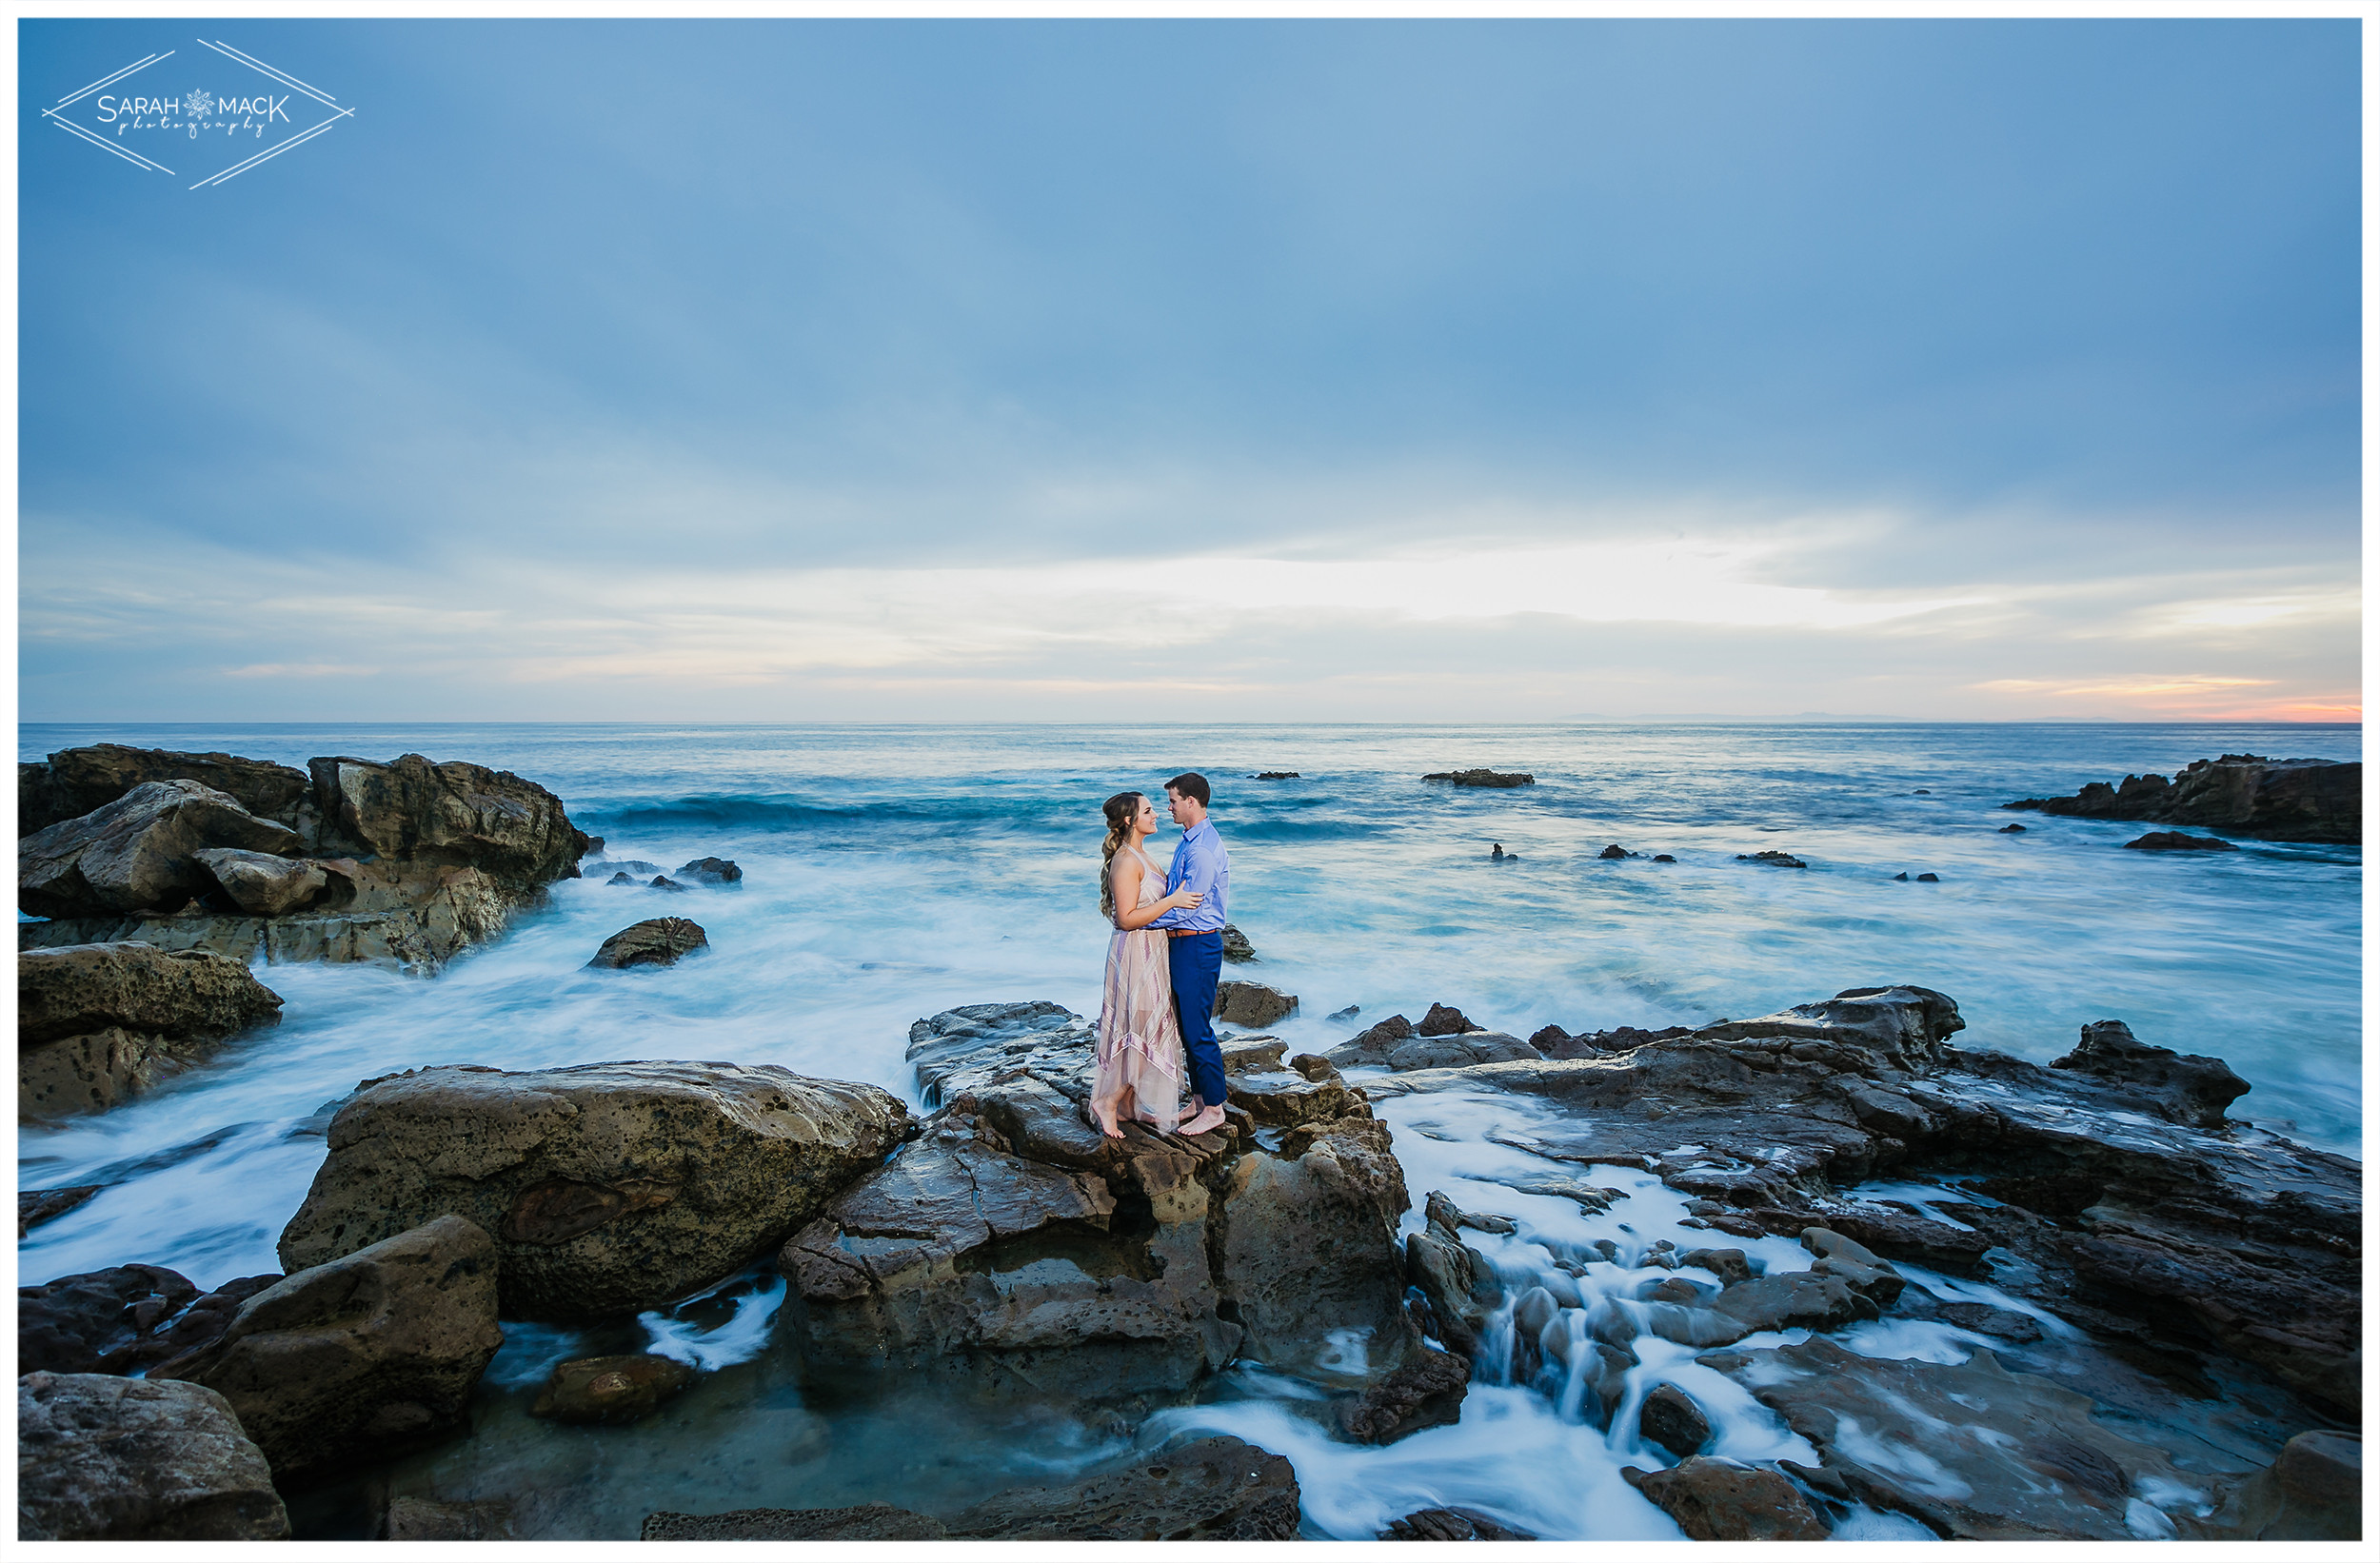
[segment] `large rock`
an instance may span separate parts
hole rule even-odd
[[[2092,782],[2072,798],[2020,800],[2001,806],[2077,818],[2164,822],[2219,829],[2256,839],[2318,843],[2360,844],[2361,833],[2360,763],[2310,759],[2273,761],[2247,753],[2193,762],[2171,780],[2157,774],[2125,777],[2121,783]]]
[[[2051,1068],[2077,1070],[2163,1100],[2161,1115],[2174,1121],[2212,1128],[2222,1124],[2229,1103],[2252,1088],[2221,1060],[2207,1056],[2185,1056],[2139,1041],[2122,1020],[2106,1020],[2083,1026],[2077,1047],[2066,1056],[2052,1061]]]
[[[2138,1494],[2181,1494],[2206,1486],[2175,1469],[2162,1451],[2120,1436],[2094,1416],[2092,1399],[2033,1375],[2010,1373],[1987,1351],[1959,1365],[1864,1356],[1820,1337],[1771,1350],[1712,1354],[1698,1360],[1731,1376],[1819,1450],[1825,1467],[1865,1503],[1909,1514],[1953,1539],[2152,1538],[2172,1534],[2174,1527]]]
[[[1398,1222],[1410,1201],[1384,1128],[1375,1125],[1371,1137],[1350,1132],[1322,1138],[1295,1158],[1254,1151],[1241,1156],[1219,1187],[1218,1235],[1209,1241],[1221,1258],[1221,1286],[1233,1300],[1235,1316],[1246,1333],[1243,1351],[1269,1365],[1311,1376],[1328,1371],[1365,1375],[1372,1351],[1403,1354],[1402,1264],[1395,1244]]]
[[[18,1465],[18,1534],[20,1540],[268,1541],[288,1539],[290,1527],[266,1461],[222,1396],[195,1384],[33,1371],[19,1378]]]
[[[205,848],[191,855],[241,912],[269,918],[303,909],[320,899],[329,886],[329,874],[321,863],[228,847]]]
[[[576,876],[576,863],[589,851],[590,840],[572,825],[556,795],[511,773],[463,762],[435,762],[409,753],[385,764],[347,757],[314,758],[308,764],[325,825],[376,856],[408,862],[478,869],[509,892],[535,892],[553,880]]]
[[[448,1214],[468,1217],[498,1240],[505,1316],[578,1323],[654,1307],[724,1277],[783,1240],[846,1183],[878,1166],[912,1125],[904,1105],[876,1086],[803,1078],[778,1066],[661,1061],[603,1063],[517,1074],[468,1066],[437,1067],[369,1082],[330,1121],[327,1158],[279,1243],[289,1270],[317,1265]]]
[[[50,825],[20,841],[20,907],[43,917],[83,917],[176,907],[212,888],[215,880],[192,856],[205,847],[230,847],[285,855],[300,851],[300,838],[287,826],[252,815],[231,797],[194,782],[149,782],[92,812]]]
[[[2360,1434],[2320,1429],[2291,1437],[2271,1468],[2256,1473],[2233,1491],[2220,1510],[2197,1531],[2206,1537],[2224,1540],[2350,1541],[2363,1539]]]
[[[556,1365],[529,1412],[533,1416],[569,1423],[628,1423],[654,1414],[661,1405],[691,1385],[699,1375],[693,1366],[648,1353],[569,1360]]]
[[[1290,1461],[1235,1437],[1215,1435],[1141,1456],[1129,1467],[1067,1486],[1013,1490],[944,1519],[953,1537],[1010,1540],[1234,1540],[1286,1541],[1298,1538],[1299,1491]]]
[[[1458,1421],[1471,1373],[1468,1358],[1423,1346],[1411,1353],[1403,1365],[1340,1410],[1340,1430],[1360,1442],[1386,1444],[1431,1426],[1453,1425]]]
[[[1254,981],[1226,980],[1218,984],[1214,1017],[1230,1024],[1259,1028],[1273,1024],[1296,1013],[1299,1005],[1298,997]]]
[[[1534,776],[1528,773],[1501,773],[1486,768],[1474,768],[1465,770],[1425,774],[1421,780],[1450,782],[1456,786],[1503,788],[1536,784]]]
[[[311,783],[306,772],[288,766],[218,752],[197,753],[134,748],[110,742],[51,753],[46,762],[20,763],[20,835],[100,809],[146,782],[193,781],[230,797],[250,813],[303,831],[308,815]]]
[[[221,1394],[285,1482],[394,1454],[463,1425],[473,1388],[504,1338],[497,1323],[497,1249],[486,1232],[464,1218],[449,1216],[296,1274],[248,1298],[216,1342],[160,1365],[151,1376],[189,1380]]]
[[[637,966],[669,966],[691,953],[708,948],[707,933],[697,923],[678,917],[643,920],[607,938],[587,964],[592,969],[622,969]]]
[[[1639,1410],[1638,1435],[1682,1460],[1696,1454],[1709,1444],[1713,1432],[1711,1423],[1697,1403],[1676,1385],[1664,1383],[1650,1391]]]
[[[110,942],[27,952],[20,955],[19,1116],[38,1118],[107,1109],[196,1061],[226,1039],[253,1025],[276,1023],[283,1001],[236,960],[206,952],[167,952],[135,942]]]
[[[164,1359],[157,1338],[158,1328],[197,1297],[199,1289],[178,1273],[162,1267],[137,1264],[59,1277],[43,1285],[18,1289],[18,1361],[20,1373],[38,1371],[59,1374],[126,1374]]]
[[[1675,1519],[1690,1539],[1730,1541],[1768,1540],[1824,1541],[1831,1533],[1805,1497],[1786,1477],[1772,1470],[1696,1455],[1667,1471],[1647,1473],[1636,1467],[1622,1468],[1621,1476]]]

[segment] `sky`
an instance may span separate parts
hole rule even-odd
[[[19,35],[19,712],[25,721],[1518,721],[1815,712],[1926,720],[2360,720],[2360,43],[2356,22],[298,22],[22,21]],[[43,109],[152,54],[158,61],[55,112]],[[136,92],[180,105],[145,125],[119,101]]]

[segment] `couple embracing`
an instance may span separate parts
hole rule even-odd
[[[1149,1125],[1160,1133],[1200,1134],[1221,1125],[1226,1094],[1224,1070],[1212,1021],[1221,960],[1229,881],[1228,856],[1206,814],[1212,792],[1204,776],[1186,772],[1164,784],[1168,812],[1183,834],[1165,868],[1149,857],[1144,843],[1159,825],[1154,804],[1140,792],[1118,793],[1103,804],[1108,829],[1103,847],[1101,907],[1115,927],[1106,961],[1091,1109],[1104,1134],[1119,1137],[1125,1118]],[[1186,1110],[1181,1100],[1185,1055],[1191,1093]]]

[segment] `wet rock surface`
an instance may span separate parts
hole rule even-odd
[[[710,856],[692,861],[681,866],[677,873],[679,881],[709,886],[718,886],[740,883],[744,876],[740,866],[731,861]]]
[[[1827,1539],[1830,1531],[1794,1483],[1775,1471],[1716,1458],[1695,1456],[1667,1471],[1647,1473],[1633,1467],[1623,1469],[1622,1476],[1673,1517],[1691,1539],[1732,1541],[1761,1540],[1815,1541]]]
[[[680,918],[661,918],[639,922],[607,938],[587,963],[590,968],[618,969],[640,966],[670,966],[691,953],[709,948],[706,933],[698,923]]]
[[[753,1509],[708,1515],[664,1512],[646,1516],[640,1536],[645,1541],[663,1541],[943,1540],[949,1533],[940,1521],[930,1516],[882,1503],[840,1508],[801,1510]]]
[[[1700,1453],[1711,1440],[1713,1429],[1707,1416],[1690,1395],[1670,1383],[1656,1386],[1646,1397],[1640,1409],[1638,1428],[1640,1437],[1664,1449],[1681,1460]]]
[[[35,1118],[105,1110],[200,1059],[219,1042],[248,1028],[278,1022],[283,1000],[236,960],[205,952],[165,952],[138,942],[112,942],[24,952],[19,959],[19,1116]]]
[[[628,1062],[516,1073],[468,1066],[433,1067],[367,1083],[329,1123],[327,1157],[279,1244],[290,1271],[319,1264],[446,1216],[466,1217],[498,1243],[505,1316],[572,1323],[653,1307],[724,1278],[781,1242],[846,1184],[876,1167],[911,1127],[905,1107],[878,1087],[800,1077],[781,1067],[684,1062]]]
[[[1251,942],[1243,932],[1234,925],[1226,924],[1222,932],[1222,958],[1228,963],[1253,963],[1259,960]]]
[[[2152,832],[2123,844],[2129,849],[2161,852],[2234,852],[2239,850],[2234,844],[2217,838],[2194,837],[2181,832]]]
[[[290,1525],[265,1458],[222,1396],[195,1384],[35,1371],[18,1378],[18,1540],[268,1541],[288,1539]]]
[[[497,1249],[485,1231],[459,1217],[446,1217],[288,1276],[249,1297],[214,1342],[159,1365],[151,1376],[196,1382],[221,1395],[284,1482],[388,1455],[462,1427],[472,1391],[504,1338],[497,1325]]]
[[[101,1185],[77,1185],[42,1190],[21,1190],[18,1195],[20,1241],[32,1230],[75,1209],[100,1192]]]
[[[1536,784],[1534,775],[1522,772],[1503,773],[1485,768],[1425,774],[1421,780],[1445,782],[1464,787],[1510,788]]]
[[[1296,1540],[1299,1515],[1298,1484],[1290,1461],[1235,1437],[1218,1435],[1162,1450],[1121,1470],[1068,1486],[1015,1490],[944,1519],[952,1537],[1020,1540]]]
[[[2164,822],[2227,830],[2255,839],[2313,843],[2358,844],[2361,839],[2360,763],[2313,759],[2271,760],[2248,753],[2194,762],[2170,780],[2161,774],[2129,775],[2118,783],[2091,782],[2073,797],[2021,800],[2001,806],[2072,818]]]
[[[1218,985],[1214,1018],[1231,1024],[1254,1027],[1271,1025],[1297,1013],[1299,998],[1264,984],[1250,981],[1227,980]]]
[[[2292,1437],[2271,1466],[2249,1478],[2231,1493],[2220,1511],[2195,1530],[2210,1540],[2253,1540],[2343,1541],[2363,1539],[2361,1434],[2338,1430],[2317,1430]]]
[[[1538,1540],[1534,1533],[1508,1527],[1484,1514],[1469,1510],[1442,1508],[1424,1509],[1392,1522],[1378,1536],[1383,1540],[1444,1541],[1487,1540]]]
[[[570,1360],[556,1365],[529,1413],[533,1416],[568,1423],[626,1423],[645,1418],[698,1379],[698,1371],[684,1363],[647,1353]]]

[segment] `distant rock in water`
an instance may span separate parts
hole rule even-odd
[[[1940,882],[1939,876],[1932,872],[1924,872],[1915,876],[1915,882]]]
[[[705,857],[687,862],[677,871],[682,880],[711,886],[739,883],[744,877],[742,869],[734,861],[714,857]]]
[[[2233,843],[2212,837],[2195,837],[2180,832],[2152,832],[2124,844],[2126,848],[2152,851],[2239,851]]]
[[[1484,768],[1425,774],[1421,780],[1448,782],[1457,786],[1502,788],[1535,785],[1535,777],[1528,773],[1502,773]]]
[[[1766,850],[1755,853],[1736,855],[1736,861],[1744,861],[1789,868],[1804,868],[1808,865],[1802,861],[1789,853],[1775,850]]]
[[[688,954],[709,947],[705,931],[698,924],[684,918],[661,918],[639,922],[609,937],[587,964],[591,967],[615,969],[643,965],[672,965]]]
[[[1360,1006],[1352,1004],[1333,1013],[1325,1018],[1333,1022],[1353,1019],[1360,1014]]]
[[[1615,861],[1627,859],[1636,856],[1619,845],[1615,843],[1606,846],[1598,855],[1598,859]]]
[[[1300,773],[1294,771],[1268,771],[1252,775],[1251,780],[1274,781],[1300,779]]]
[[[1655,862],[1674,863],[1677,861],[1673,855],[1664,853],[1654,855],[1651,861]]]
[[[1519,861],[1517,854],[1509,854],[1504,850],[1499,842],[1492,843],[1491,861],[1509,862]]]
[[[2127,775],[2120,783],[2091,782],[2071,798],[2019,800],[2001,806],[2079,818],[2156,822],[2221,829],[2255,839],[2322,844],[2361,844],[2361,762],[2306,759],[2272,760],[2249,754],[2229,754],[2189,764],[2171,781],[2159,774]]]
[[[1422,1020],[1414,1030],[1421,1037],[1437,1037],[1483,1030],[1456,1007],[1434,1002]]]
[[[2013,823],[2000,827],[1999,833],[2007,834],[2013,833],[2025,833],[2028,827],[2018,823]]]
[[[648,888],[671,892],[684,892],[689,888],[685,885],[670,880],[664,876],[657,875],[649,881]]]
[[[607,885],[626,885],[633,886],[640,882],[631,875],[625,871],[615,873],[605,881]]]

